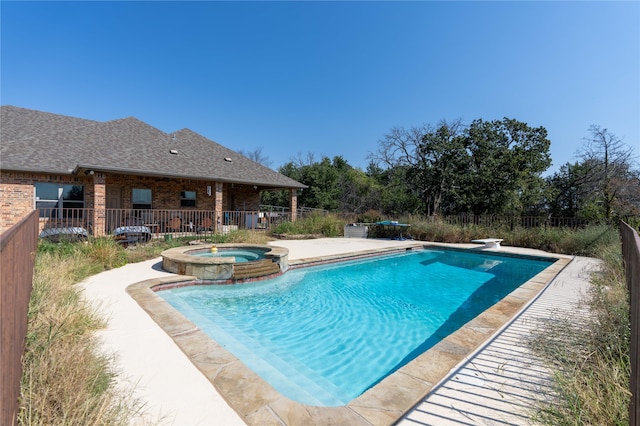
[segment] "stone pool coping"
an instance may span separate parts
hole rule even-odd
[[[569,256],[553,255],[534,255],[538,258],[557,259],[554,263],[430,349],[390,375],[345,406],[337,407],[319,407],[305,405],[291,400],[281,395],[260,377],[174,309],[153,291],[157,288],[197,279],[189,276],[175,276],[151,279],[128,286],[127,291],[150,316],[173,340],[246,423],[250,425],[279,424],[345,424],[368,425],[393,424],[418,403],[442,380],[456,367],[511,321],[521,311],[558,275],[571,260]],[[298,267],[419,248],[436,248],[451,249],[450,246],[425,243],[415,243],[402,248],[378,249],[292,260],[291,267]],[[500,256],[513,255],[500,250],[491,250]]]
[[[163,270],[181,275],[194,276],[198,279],[216,280],[220,283],[241,283],[247,279],[272,278],[280,274],[288,269],[288,258],[289,250],[286,248],[262,244],[238,243],[227,243],[223,244],[204,244],[175,247],[161,252]],[[237,263],[234,257],[217,257],[195,256],[188,253],[196,252],[209,251],[214,247],[221,250],[230,249],[260,250],[264,252],[264,259],[256,261]],[[243,270],[245,272],[240,276],[239,270]],[[262,260],[266,260],[266,269]],[[253,272],[246,272],[253,268]]]

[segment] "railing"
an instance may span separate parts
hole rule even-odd
[[[75,208],[67,208],[63,209],[53,208],[42,208],[38,210],[40,219],[40,231],[45,229],[68,228],[72,228],[77,227],[86,229],[90,234],[92,231],[93,209]]]
[[[22,369],[21,361],[27,329],[27,315],[32,286],[38,231],[38,216],[36,210],[19,223],[0,235],[0,327],[2,331],[0,351],[0,424],[5,425],[16,424],[16,419]]]
[[[629,425],[635,426],[640,425],[640,311],[640,239],[636,231],[624,222],[620,222],[620,231],[622,242],[622,250],[625,269],[626,280],[629,292],[630,308],[631,338],[630,357],[631,371],[630,382],[631,398],[629,410]]]
[[[329,210],[314,208],[310,208],[302,206],[298,206],[296,218],[299,219],[307,217],[311,215],[317,214],[324,215],[329,214]],[[268,205],[264,205],[260,204],[260,212],[278,213],[290,216],[290,208],[288,207]],[[351,213],[348,214],[351,215]]]
[[[263,230],[269,231],[279,224],[292,220],[289,208],[284,207],[261,205],[259,211],[225,211],[218,213],[212,210],[160,209],[107,209],[99,215],[99,219],[94,219],[94,209],[40,209],[40,231],[47,229],[78,228],[93,236],[106,234],[110,235],[121,226],[146,226],[153,237],[169,234],[176,236],[183,236],[218,233],[226,234],[231,231],[240,229]],[[585,219],[568,217],[524,216],[481,215],[456,215],[454,216],[439,216],[419,219],[437,221],[459,226],[473,225],[478,226],[514,228],[564,227],[579,228],[594,222]],[[327,214],[327,210],[300,208],[297,215],[298,220],[314,214]],[[336,215],[350,223],[357,221],[358,215],[351,213],[341,213]]]
[[[173,236],[185,236],[218,233],[225,234],[234,230],[269,230],[281,223],[290,220],[291,216],[289,212],[282,210],[260,211],[224,211],[220,213],[211,210],[129,209],[106,209],[99,216],[99,223],[95,223],[95,209],[39,209],[40,224],[39,231],[79,232],[84,231],[90,236],[109,235],[143,226],[147,228],[153,237],[157,237],[169,234]]]

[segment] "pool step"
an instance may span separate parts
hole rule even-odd
[[[270,259],[263,259],[263,260],[234,264],[233,279],[243,279],[252,278],[275,274],[280,272],[279,265]]]

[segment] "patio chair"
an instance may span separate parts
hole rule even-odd
[[[201,221],[197,228],[197,232],[206,231],[212,231],[213,229],[213,222],[211,218],[209,217],[204,217]]]
[[[177,217],[174,217],[166,223],[166,229],[170,231],[177,232],[179,232],[181,229],[182,222],[181,218]]]

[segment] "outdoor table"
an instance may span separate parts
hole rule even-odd
[[[403,229],[406,229],[412,225],[408,224],[402,224],[395,221],[382,221],[376,223],[383,228],[383,230],[387,229],[391,229],[392,240],[399,240],[403,241],[407,239],[402,236]]]

